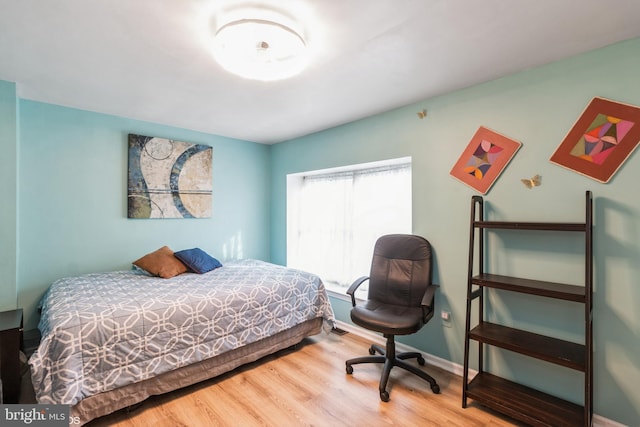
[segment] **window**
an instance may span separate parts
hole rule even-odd
[[[347,288],[358,277],[369,274],[374,244],[381,235],[393,233],[412,233],[411,158],[403,158],[387,161],[357,165],[335,169],[294,174],[287,176],[287,266],[309,271],[321,277],[328,290],[344,295]]]

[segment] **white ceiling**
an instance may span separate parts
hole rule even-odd
[[[264,82],[244,80],[226,73],[215,62],[210,51],[211,19],[216,9],[235,0],[0,0],[0,80],[16,82],[20,98],[28,99],[180,127],[259,143],[274,143],[309,134],[475,84],[588,51],[640,35],[640,0],[250,0],[252,4],[268,1],[292,12],[303,23],[309,45],[315,54],[309,67],[300,75],[286,81]]]

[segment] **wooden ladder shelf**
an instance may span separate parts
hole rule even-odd
[[[592,301],[593,283],[592,196],[590,191],[586,191],[585,222],[576,223],[484,221],[484,199],[480,196],[472,196],[471,205],[464,360],[462,406],[466,409],[469,398],[481,404],[533,426],[591,426],[593,414],[593,368]],[[485,273],[485,234],[489,231],[518,230],[524,233],[540,231],[563,232],[575,232],[584,234],[584,285],[574,285]],[[485,293],[490,289],[497,289],[583,304],[584,308],[584,342],[579,344],[486,321]],[[497,347],[584,373],[584,388],[583,405],[579,405],[500,377],[485,370],[484,361],[484,345]],[[473,378],[469,378],[470,342],[476,342],[478,346],[478,372]],[[478,322],[472,325],[472,307],[474,303],[478,304]]]

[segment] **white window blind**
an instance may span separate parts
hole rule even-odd
[[[396,162],[370,167],[355,166],[351,169],[298,175],[296,184],[288,187],[288,265],[315,273],[321,277],[328,289],[344,294],[345,289],[358,277],[369,273],[374,244],[381,235],[393,233],[410,233],[412,228],[411,181],[411,160],[404,159],[402,163]]]

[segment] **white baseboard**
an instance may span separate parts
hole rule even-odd
[[[421,352],[425,358],[426,362],[433,366],[440,368],[455,375],[462,377],[464,368],[462,365],[453,362],[427,353],[423,351],[402,343],[396,343],[396,347],[399,352],[414,351]],[[337,320],[336,327],[357,335],[384,347],[386,342],[383,336],[355,325]],[[606,418],[594,413],[592,423],[594,427],[629,427]],[[470,377],[474,377],[477,371],[470,370]]]
[[[594,427],[628,427],[628,426],[595,414],[594,413],[592,423]]]

